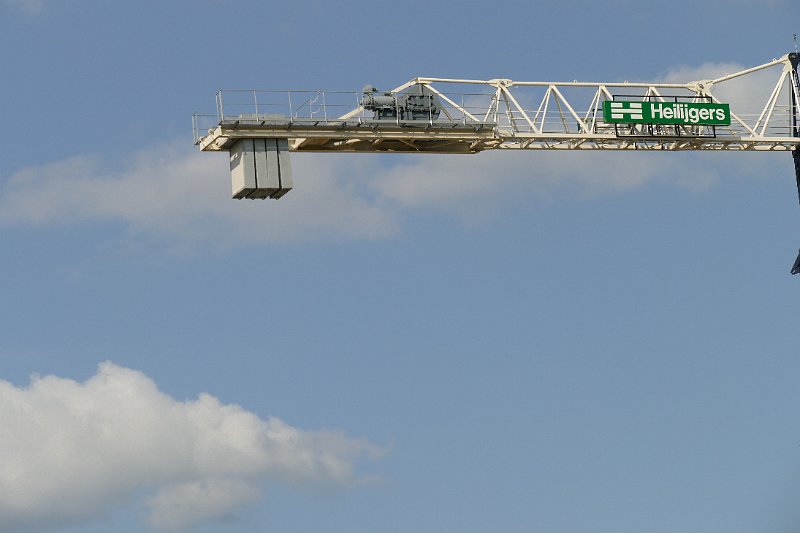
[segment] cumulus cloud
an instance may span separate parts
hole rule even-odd
[[[693,161],[687,176],[686,154],[522,151],[496,151],[474,155],[413,155],[293,154],[295,190],[279,201],[231,201],[227,154],[202,154],[183,144],[175,143],[134,153],[127,161],[107,162],[94,155],[82,155],[44,165],[27,167],[8,178],[0,192],[0,223],[67,224],[104,220],[123,223],[127,239],[154,239],[179,248],[212,244],[215,248],[268,243],[390,238],[402,231],[404,220],[421,211],[454,215],[468,223],[499,212],[509,199],[548,197],[561,194],[584,198],[631,190],[662,178],[692,190],[704,190],[714,183],[718,161],[705,166],[700,157]],[[752,123],[780,75],[780,67],[717,84],[714,92],[744,119]],[[740,64],[706,64],[694,67],[677,67],[662,75],[661,82],[683,82],[714,78],[743,69]]]
[[[356,480],[355,464],[362,456],[380,453],[373,444],[330,431],[304,431],[275,418],[262,419],[236,405],[224,404],[211,395],[202,394],[195,400],[179,402],[159,390],[153,381],[144,374],[106,362],[99,367],[97,374],[83,383],[54,376],[34,378],[25,389],[0,380],[0,531],[19,531],[78,523],[101,516],[114,506],[149,492],[150,524],[160,528],[180,530],[194,524],[226,516],[260,497],[260,487],[269,480],[302,485],[346,485]]]
[[[481,202],[515,195],[520,192],[536,197],[567,193],[572,196],[593,197],[599,194],[637,188],[665,171],[670,164],[661,154],[627,154],[625,165],[613,165],[621,154],[605,152],[543,151],[503,150],[474,156],[428,157],[408,160],[403,164],[386,169],[374,177],[372,186],[378,190],[381,196],[407,209],[446,207],[462,210],[472,209]]]
[[[172,530],[181,530],[194,523],[205,522],[228,514],[231,510],[259,498],[259,491],[249,483],[227,479],[208,479],[206,480],[186,483],[162,490],[158,495],[150,500],[151,514],[150,523],[159,529]]]
[[[176,247],[213,244],[215,248],[253,244],[312,241],[369,240],[389,238],[401,232],[404,220],[420,210],[450,214],[467,221],[498,211],[498,205],[513,195],[546,196],[562,193],[584,197],[636,188],[665,172],[670,162],[658,154],[565,153],[518,151],[491,152],[472,155],[406,155],[294,154],[295,189],[279,201],[231,200],[227,154],[206,154],[173,145],[139,153],[114,169],[97,156],[83,155],[44,165],[26,168],[11,176],[0,191],[0,224],[72,224],[98,221],[123,222],[129,239],[155,239]],[[622,156],[627,164],[614,164]]]
[[[773,67],[728,80],[715,85],[712,91],[715,96],[722,101],[731,104],[732,111],[749,123],[754,123],[770,96],[782,72],[782,65]],[[675,67],[665,74],[662,81],[668,83],[683,83],[704,80],[712,80],[747,69],[756,65],[743,65],[735,63],[706,63],[699,66],[689,66]],[[788,102],[788,94],[785,94],[781,101]]]
[[[0,196],[0,222],[55,223],[71,223],[97,220],[124,221],[132,235],[156,236],[183,243],[212,241],[219,245],[334,239],[376,239],[394,234],[398,223],[394,213],[381,207],[380,199],[370,198],[356,182],[371,172],[358,162],[343,164],[341,157],[297,157],[294,163],[297,181],[302,180],[302,194],[291,193],[279,201],[231,201],[227,154],[204,154],[174,145],[142,151],[113,169],[96,156],[84,155],[53,163],[24,169],[10,177]]]

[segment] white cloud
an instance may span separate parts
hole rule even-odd
[[[74,224],[103,220],[124,222],[130,239],[158,239],[178,248],[201,244],[221,247],[263,243],[353,239],[382,239],[398,234],[403,220],[417,210],[449,213],[467,221],[495,212],[499,203],[517,193],[533,197],[564,193],[586,196],[638,187],[663,171],[669,163],[660,154],[563,153],[520,151],[491,152],[472,155],[397,155],[385,157],[359,154],[293,154],[295,189],[279,201],[231,200],[227,154],[206,154],[173,146],[140,153],[117,169],[108,169],[97,156],[85,155],[21,170],[9,178],[0,192],[0,224]],[[613,163],[623,157],[626,165]]]
[[[124,221],[132,234],[142,237],[157,237],[185,244],[210,241],[219,245],[312,240],[385,238],[397,231],[398,223],[393,212],[382,208],[378,199],[368,197],[357,182],[372,172],[357,161],[343,165],[344,159],[334,157],[296,156],[294,163],[297,186],[302,188],[301,193],[293,192],[278,201],[231,201],[227,154],[205,154],[171,145],[138,153],[121,168],[108,169],[97,156],[85,155],[45,165],[27,168],[11,176],[0,196],[0,222],[51,223],[74,223],[100,219]]]
[[[203,154],[183,144],[176,143],[135,153],[130,159],[111,166],[94,155],[84,155],[21,170],[9,178],[0,192],[0,223],[81,223],[103,220],[124,222],[128,241],[156,240],[176,249],[203,245],[204,249],[267,243],[364,239],[386,239],[402,230],[404,219],[422,210],[454,216],[469,223],[503,211],[504,202],[520,198],[533,199],[563,195],[583,198],[635,189],[655,180],[664,180],[695,191],[707,190],[716,180],[718,161],[705,165],[700,155],[687,167],[688,154],[595,152],[497,151],[472,155],[434,155],[292,154],[296,189],[279,201],[231,201],[227,154]],[[741,114],[756,112],[755,105],[763,105],[779,75],[779,68],[718,84],[714,92]],[[663,75],[660,81],[681,82],[712,78],[744,68],[731,63],[675,68]]]
[[[244,504],[257,500],[260,495],[258,490],[249,483],[226,479],[207,479],[207,480],[185,483],[162,490],[149,502],[152,510],[150,522],[155,528],[170,530],[181,530],[195,523],[204,522],[222,517]]]
[[[658,81],[665,83],[683,83],[706,79],[714,79],[724,75],[737,72],[746,69],[742,65],[735,63],[705,63],[698,66],[690,66],[686,65],[673,67]]]
[[[601,193],[632,189],[642,185],[664,170],[669,163],[661,154],[623,154],[598,151],[587,152],[505,150],[470,156],[424,156],[385,170],[374,177],[373,185],[382,196],[405,208],[444,207],[468,210],[485,201],[511,196],[523,192],[533,197],[563,193],[585,197],[591,197]],[[614,165],[621,157],[625,158],[625,165]]]
[[[347,484],[355,481],[354,464],[361,456],[379,453],[375,446],[361,440],[351,439],[338,432],[299,430],[274,417],[264,420],[236,405],[225,405],[209,394],[201,394],[196,400],[180,402],[159,391],[154,382],[144,374],[106,362],[100,366],[97,374],[83,383],[54,376],[33,379],[29,387],[21,388],[0,380],[0,495],[0,531],[17,531],[79,523],[101,516],[115,505],[134,499],[144,491],[152,491],[150,522],[160,528],[179,529],[226,515],[259,497],[262,483],[271,479],[296,484]]]
[[[779,65],[719,83],[713,87],[712,92],[721,101],[731,104],[732,111],[749,123],[755,122],[758,114],[764,107],[781,75],[783,67]],[[747,69],[756,65],[745,66],[735,63],[706,63],[696,67],[677,67],[672,69],[663,77],[662,81],[668,83],[683,83],[704,80],[712,80]],[[788,95],[783,95],[782,102],[788,102]]]

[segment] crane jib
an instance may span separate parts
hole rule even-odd
[[[235,89],[216,92],[216,114],[193,114],[192,123],[195,143],[202,151],[229,152],[233,198],[279,199],[294,188],[290,152],[474,154],[490,150],[600,150],[618,152],[641,151],[757,151],[792,152],[798,196],[800,200],[800,53],[795,51],[763,64],[713,78],[683,82],[574,81],[568,82],[522,81],[505,78],[471,79],[416,77],[386,92],[369,85],[357,91]],[[792,274],[800,274],[800,254],[791,269]]]
[[[665,124],[674,125],[696,125],[729,126],[731,122],[730,104],[702,102],[627,101],[614,100],[603,102],[604,121],[611,123]]]

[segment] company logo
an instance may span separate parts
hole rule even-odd
[[[606,122],[617,123],[666,124],[677,125],[731,125],[730,109],[728,104],[705,102],[680,102],[646,101],[641,102],[625,101],[605,101],[603,104],[604,118]]]
[[[610,104],[611,118],[613,119],[622,121],[623,119],[628,118],[632,120],[643,120],[642,107],[642,103],[632,102],[618,102],[614,101],[608,103]]]

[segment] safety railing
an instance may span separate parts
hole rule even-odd
[[[495,128],[502,137],[560,134],[574,135],[619,134],[620,128],[603,121],[602,103],[621,91],[630,97],[637,97],[630,87],[589,85],[582,87],[555,85],[513,86],[513,92],[496,90],[490,86],[481,87],[478,92],[462,92],[443,90],[454,86],[434,83],[438,112],[429,114],[424,119],[409,122],[426,122],[432,125],[481,125]],[[344,122],[360,124],[387,124],[393,122],[407,126],[399,109],[393,119],[377,117],[375,112],[360,106],[363,93],[355,91],[293,90],[288,91],[252,90],[221,90],[216,93],[216,114],[193,114],[193,132],[195,144],[220,124],[267,124],[340,125]],[[764,136],[792,136],[792,107],[784,103],[777,103],[772,107],[770,120],[761,130],[755,127],[759,120],[759,113],[740,113],[736,102],[731,102],[731,110],[741,121],[735,120],[728,126],[717,126],[710,134],[708,129],[687,127],[671,128],[628,128],[631,135],[743,137]],[[642,99],[654,98],[646,86],[637,88]],[[676,93],[674,88],[670,94],[658,94],[658,98],[673,98]],[[692,93],[683,89],[681,98],[691,97]],[[622,126],[623,137],[627,130]]]

